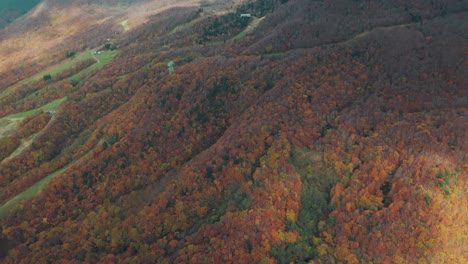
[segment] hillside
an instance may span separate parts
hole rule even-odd
[[[320,1],[296,0],[211,1],[45,1],[0,32],[0,231],[0,254],[3,263],[466,263],[468,236],[466,130],[467,90],[466,75],[467,19],[468,5],[463,1]]]

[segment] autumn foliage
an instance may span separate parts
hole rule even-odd
[[[155,16],[146,24],[114,41],[120,54],[101,70],[90,74],[72,88],[59,81],[47,85],[43,80],[25,89],[21,98],[0,108],[3,114],[30,109],[56,98],[69,97],[54,116],[41,112],[22,120],[17,134],[0,138],[0,153],[12,153],[23,139],[36,135],[32,145],[17,156],[0,164],[0,200],[4,202],[55,171],[59,173],[40,194],[15,207],[1,221],[3,238],[10,242],[4,263],[78,262],[97,263],[459,263],[465,262],[467,184],[465,115],[466,111],[466,91],[463,70],[464,45],[455,41],[449,52],[445,41],[458,39],[467,26],[457,3],[438,1],[430,6],[422,1],[410,1],[406,8],[382,1],[352,2],[345,13],[334,1],[291,1],[260,1],[240,6],[237,11],[258,13],[266,17],[256,30],[241,39],[230,39],[246,25],[238,25],[232,16],[207,18],[208,14],[196,8],[177,8]],[[39,90],[45,91],[42,96],[28,100],[27,95]],[[175,72],[169,76],[167,66],[168,61],[175,62]],[[306,11],[320,6],[321,18]],[[354,31],[339,29],[341,25],[353,27]],[[171,14],[174,20],[170,21],[163,16]],[[381,19],[380,10],[389,15]],[[193,29],[191,23],[205,27]],[[412,17],[418,14],[424,23]]]

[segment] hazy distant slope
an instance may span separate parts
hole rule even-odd
[[[30,10],[42,0],[23,0],[19,1],[15,0],[0,0],[0,28],[4,27],[15,20],[17,18],[28,12]]]
[[[89,4],[108,5],[128,4],[133,4],[148,1],[150,0],[49,0],[47,1],[53,4],[84,4],[82,3]]]
[[[135,28],[148,21],[149,17],[165,10],[177,7],[198,7],[200,2],[191,0],[168,0],[122,1],[72,1],[50,0],[41,2],[33,11],[18,19],[8,27],[0,31],[0,91],[20,80],[24,79],[65,58],[68,51],[77,51],[103,44],[109,38],[113,38],[125,32],[127,28]],[[116,2],[125,2],[122,6]],[[121,26],[124,21],[126,26]]]

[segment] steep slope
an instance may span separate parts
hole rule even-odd
[[[28,135],[42,131],[28,151],[0,164],[2,202],[6,201],[41,179],[58,171],[62,172],[40,194],[8,212],[2,222],[2,242],[9,251],[4,263],[66,262],[109,263],[334,263],[462,263],[466,262],[467,219],[466,118],[466,64],[463,59],[467,42],[466,6],[459,1],[389,3],[382,1],[348,3],[328,1],[271,1],[261,0],[241,5],[232,10],[235,14],[209,12],[211,6],[178,6],[149,17],[147,22],[114,39],[107,48],[118,49],[119,54],[100,70],[87,75],[62,95],[68,98],[53,117],[40,113],[24,121],[19,127]],[[249,19],[239,17],[242,12],[263,18],[256,28],[236,38],[249,25]],[[25,90],[25,96],[47,86],[43,79],[34,90]],[[175,62],[175,72],[169,75],[167,64]]]
[[[115,32],[119,32],[120,28],[113,25],[118,23],[108,20],[119,11],[92,5],[79,6],[73,5],[65,7],[55,6],[47,1],[43,1],[26,15],[20,18],[0,32],[0,74],[2,78],[0,85],[0,92],[20,80],[25,79],[39,71],[66,58],[67,53],[71,51],[77,52],[105,43],[106,39],[114,36]],[[78,40],[71,36],[80,36]],[[18,61],[23,62],[18,65]]]
[[[157,0],[123,1],[51,1],[43,1],[27,14],[17,20],[6,28],[0,31],[0,92],[11,85],[36,73],[40,70],[64,60],[70,52],[76,53],[105,44],[107,40],[115,38],[126,30],[120,23],[124,20],[130,27],[136,27],[146,22],[148,17],[174,7],[181,7],[185,6],[192,7],[199,5],[197,1],[187,0],[171,0],[161,1]],[[23,62],[18,65],[18,61]]]

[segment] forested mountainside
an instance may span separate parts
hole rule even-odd
[[[468,234],[467,157],[467,5],[466,1],[356,1],[256,0],[252,1],[128,1],[124,4],[100,1],[47,1],[0,32],[0,217],[0,253],[3,263],[466,263]]]

